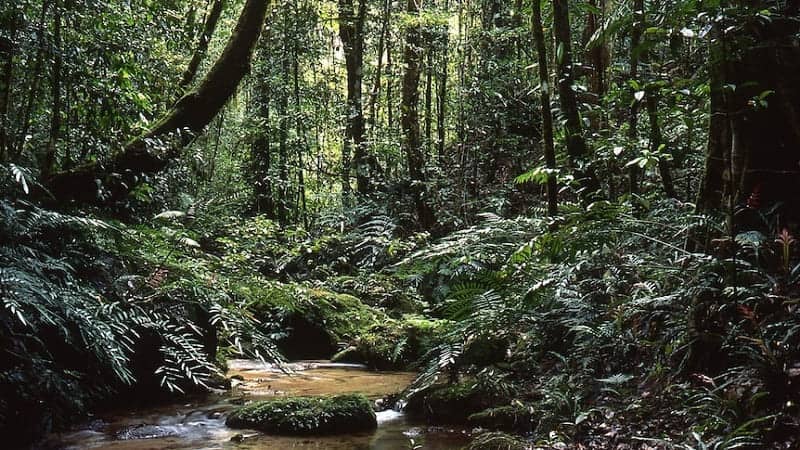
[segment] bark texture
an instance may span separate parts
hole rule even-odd
[[[406,29],[403,59],[405,69],[402,80],[401,105],[401,126],[403,135],[402,146],[407,162],[410,180],[419,222],[424,229],[429,229],[435,224],[435,218],[433,212],[427,202],[425,188],[424,159],[421,147],[419,115],[418,109],[419,97],[420,68],[422,59],[421,32],[418,24],[412,24]],[[419,0],[407,0],[407,12],[412,15],[418,15],[420,8]]]

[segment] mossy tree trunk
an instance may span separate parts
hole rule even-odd
[[[224,8],[225,0],[214,0],[211,8],[206,18],[203,29],[198,39],[197,45],[190,61],[179,82],[179,93],[182,94],[191,84],[195,78],[201,62],[207,52],[209,44],[214,33],[218,22]]]
[[[106,163],[92,163],[69,171],[57,173],[44,181],[51,192],[59,198],[93,202],[119,199],[126,194],[141,180],[140,173],[155,173],[165,168],[169,162],[180,154],[180,150],[209,124],[236,91],[242,78],[249,72],[251,56],[264,24],[269,0],[246,0],[235,28],[222,53],[197,87],[185,95],[148,131],[132,140]],[[153,143],[175,133],[178,138],[160,151],[155,151]],[[102,188],[98,189],[97,180],[101,180]]]
[[[782,222],[787,223],[800,219],[800,46],[796,38],[800,25],[797,16],[797,5],[771,1],[749,2],[739,1],[726,20],[717,23],[711,45],[711,114],[705,173],[697,204],[701,211],[727,211],[731,217],[731,231],[736,226],[734,212],[740,206],[763,208],[773,205],[781,205],[779,212]],[[754,13],[772,7],[775,12],[767,22]]]
[[[561,110],[564,117],[564,125],[566,137],[567,150],[575,177],[580,187],[580,195],[584,203],[588,203],[592,198],[598,197],[600,189],[599,181],[588,159],[589,151],[584,138],[578,110],[577,97],[574,88],[574,82],[569,9],[567,0],[553,0],[553,22],[556,44],[557,80]]]
[[[558,213],[557,181],[554,172],[557,167],[554,144],[553,123],[550,95],[550,78],[546,48],[541,15],[541,1],[535,0],[532,3],[532,30],[538,56],[538,68],[540,84],[540,96],[542,120],[541,124],[545,162],[547,169],[551,171],[547,178],[547,195],[548,213],[551,217]]]
[[[360,0],[356,8],[353,0],[339,0],[339,35],[343,45],[345,58],[347,85],[347,100],[345,137],[342,150],[342,191],[346,204],[350,195],[351,159],[354,164],[357,184],[357,190],[361,195],[370,192],[370,175],[364,140],[365,125],[362,100],[364,25],[366,17],[367,0]]]
[[[402,79],[401,124],[403,134],[402,145],[404,153],[406,157],[415,206],[420,226],[424,229],[429,229],[435,224],[435,218],[433,212],[427,201],[426,196],[424,165],[424,157],[421,147],[419,113],[418,109],[419,95],[420,69],[423,51],[421,43],[421,33],[419,23],[411,23],[406,27],[403,60],[405,68]],[[416,18],[420,14],[421,0],[407,0],[407,12]]]

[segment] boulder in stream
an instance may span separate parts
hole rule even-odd
[[[350,394],[331,397],[292,397],[276,400],[255,402],[239,408],[228,416],[226,423],[229,427],[254,429],[267,433],[291,435],[318,435],[341,434],[371,430],[377,427],[376,416],[370,401],[362,395]]]

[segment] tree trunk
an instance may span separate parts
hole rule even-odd
[[[446,129],[447,88],[448,66],[448,50],[449,46],[447,33],[445,33],[441,59],[441,68],[437,85],[437,154],[440,168],[444,168],[447,164],[445,151]]]
[[[62,100],[61,93],[62,70],[63,64],[62,33],[62,7],[59,0],[55,0],[54,5],[53,44],[54,60],[52,68],[51,89],[51,116],[49,136],[45,152],[40,161],[40,171],[43,179],[47,179],[55,167],[55,161],[57,153],[61,127]]]
[[[582,133],[582,128],[579,115],[576,94],[573,88],[574,83],[569,13],[567,0],[553,0],[553,20],[557,51],[558,86],[561,109],[565,119],[565,130],[567,145],[567,150],[575,177],[580,186],[580,194],[583,202],[587,203],[596,197],[601,195],[599,182],[587,158],[589,152]]]
[[[425,106],[425,118],[424,127],[426,156],[429,158],[432,153],[432,98],[433,92],[432,88],[433,74],[433,51],[432,46],[428,46],[425,66],[426,70],[425,96],[424,100]]]
[[[422,58],[420,24],[409,24],[406,30],[406,39],[403,56],[405,70],[402,77],[401,124],[403,135],[402,145],[407,161],[409,175],[419,222],[423,229],[430,229],[435,223],[435,218],[432,210],[426,201],[424,165],[424,159],[421,149],[419,116],[418,112],[419,94],[420,68]],[[407,12],[414,17],[419,15],[421,0],[407,0]]]
[[[207,54],[208,47],[222,13],[224,6],[225,0],[214,0],[210,11],[207,17],[202,31],[199,37],[196,48],[190,61],[180,80],[178,87],[179,95],[182,95],[195,79],[198,70],[203,57]]]
[[[15,42],[21,19],[21,15],[17,8],[13,7],[5,11],[0,12],[0,25],[7,32],[7,36],[0,39],[0,162],[4,161],[7,155],[11,155],[11,142],[9,128],[11,122],[8,117],[10,113],[9,109],[13,82],[14,64],[14,57],[17,50]]]
[[[650,151],[654,153],[661,153],[660,148],[662,144],[662,135],[658,119],[658,91],[654,88],[649,88],[646,94],[647,110],[649,120],[650,134]],[[659,157],[658,168],[662,181],[662,185],[668,198],[677,198],[677,195],[671,173],[670,163],[665,157]]]
[[[781,205],[777,213],[783,223],[796,222],[800,217],[800,128],[798,109],[800,102],[800,47],[795,39],[800,27],[790,4],[783,10],[778,9],[769,22],[752,19],[738,28],[731,27],[731,23],[719,24],[711,51],[711,114],[705,176],[697,203],[700,210],[733,210],[738,206],[765,209],[774,205]],[[775,2],[762,1],[755,4],[747,3],[748,8],[766,8]],[[732,48],[738,49],[738,58],[728,58]],[[725,88],[731,85],[736,86],[736,90]],[[742,31],[728,32],[729,28]],[[739,21],[749,20],[740,16]]]
[[[272,61],[271,54],[272,47],[271,36],[271,29],[267,27],[259,43],[259,62],[262,68],[256,76],[253,98],[255,104],[257,123],[255,138],[251,148],[251,156],[253,179],[254,201],[253,206],[256,214],[263,214],[270,219],[275,219],[275,206],[273,195],[271,168],[271,147],[270,136],[271,132],[270,115],[270,101],[273,94],[271,87],[271,65]]]
[[[342,187],[343,195],[348,196],[350,189],[350,155],[352,155],[356,173],[357,191],[362,195],[370,192],[370,179],[369,168],[364,143],[364,133],[365,129],[362,100],[364,25],[366,14],[366,0],[360,0],[357,12],[354,8],[353,0],[339,0],[339,35],[343,45],[345,58],[347,85],[347,112],[345,136],[342,153]]]
[[[550,172],[547,178],[547,195],[548,215],[555,216],[558,212],[558,194],[557,181],[554,172],[557,167],[554,147],[553,122],[550,95],[550,78],[545,41],[543,30],[541,12],[541,1],[535,0],[532,3],[532,29],[538,57],[538,66],[540,85],[543,147],[546,167]]]
[[[170,111],[147,132],[132,140],[106,164],[92,163],[71,171],[54,174],[46,183],[52,193],[63,199],[72,199],[90,202],[116,200],[127,194],[139,181],[138,173],[155,173],[161,170],[178,155],[181,148],[188,143],[190,136],[202,132],[234,93],[243,77],[249,72],[251,55],[263,27],[268,4],[268,0],[247,0],[225,49],[197,88],[182,97]],[[176,131],[182,138],[161,155],[148,149],[148,143]],[[97,179],[105,182],[103,195],[98,197]],[[123,177],[110,177],[115,173]]]
[[[391,0],[385,0],[384,4],[384,8],[378,45],[376,70],[372,89],[371,89],[368,102],[369,117],[368,124],[374,138],[376,138],[377,122],[377,106],[382,84],[383,56],[385,52],[387,44],[387,39],[389,31],[389,21],[391,10]]]
[[[644,27],[645,12],[644,11],[644,0],[634,0],[634,21],[631,31],[630,64],[630,69],[629,78],[633,81],[637,81],[640,52],[639,48]],[[628,123],[628,136],[633,146],[638,140],[638,125],[639,103],[635,99],[629,110]],[[635,194],[639,192],[639,180],[641,171],[638,165],[632,164],[628,168],[629,176],[629,194]]]
[[[36,100],[38,99],[39,88],[42,77],[42,71],[45,58],[46,43],[45,36],[45,30],[48,11],[51,5],[51,1],[45,0],[42,4],[39,21],[36,32],[37,48],[35,60],[31,74],[31,85],[25,98],[24,107],[19,120],[21,125],[17,134],[9,144],[12,148],[9,153],[11,160],[14,160],[22,154],[31,123],[31,118]]]
[[[288,89],[290,72],[289,49],[289,42],[290,38],[289,34],[285,32],[283,39],[283,44],[281,52],[281,64],[282,86],[279,93],[278,112],[279,116],[278,145],[278,194],[279,198],[277,215],[280,226],[283,228],[288,224],[291,200],[289,185],[289,169],[288,130],[289,122],[288,101],[289,93]],[[286,15],[283,22],[287,21]]]

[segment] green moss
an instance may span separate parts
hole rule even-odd
[[[240,408],[228,416],[226,424],[233,428],[250,428],[269,433],[293,435],[318,435],[348,433],[371,430],[377,427],[376,417],[371,404],[363,395],[351,394],[332,397],[297,397],[253,403]]]
[[[357,337],[351,342],[351,346],[333,356],[332,361],[362,363],[379,370],[389,370],[408,369],[426,353],[431,347],[436,334],[443,326],[446,321],[422,319],[416,316],[404,316],[401,320],[388,319],[367,329],[359,331]]]
[[[401,278],[393,275],[374,273],[367,273],[354,276],[340,276],[327,279],[324,285],[334,291],[350,294],[362,300],[365,304],[386,310],[388,314],[395,318],[399,318],[403,314],[415,313],[422,310],[424,306],[418,293]]]
[[[525,450],[534,448],[530,444],[523,440],[514,436],[499,432],[494,432],[490,433],[484,433],[477,436],[470,444],[467,448],[467,450]]]
[[[468,421],[471,425],[488,429],[507,431],[528,432],[532,430],[533,422],[533,416],[530,408],[520,405],[508,405],[495,408],[491,408],[468,416]]]

